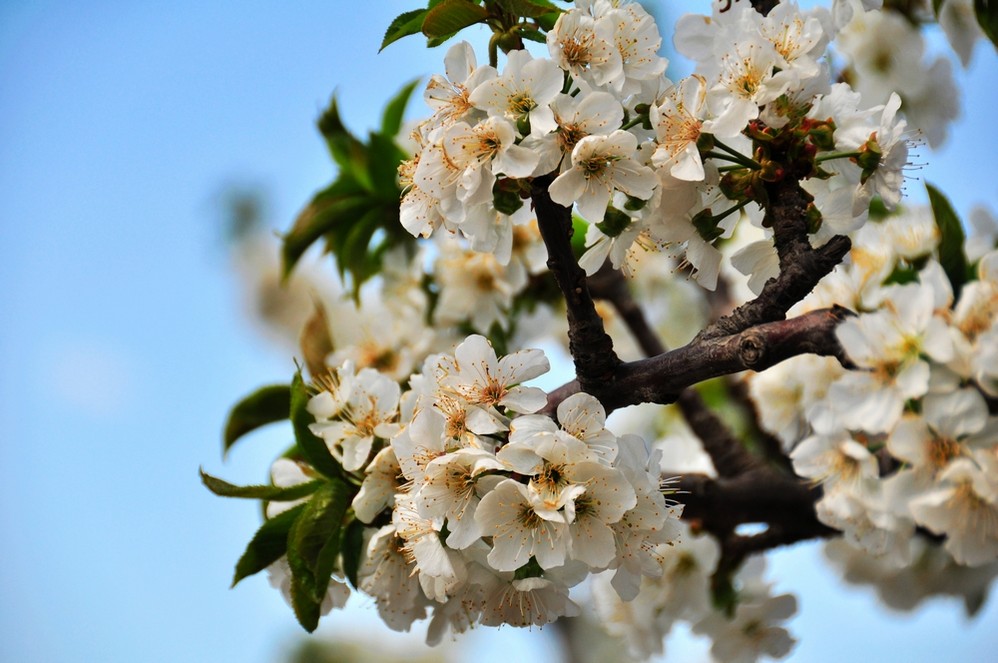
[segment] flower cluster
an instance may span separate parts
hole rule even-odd
[[[751,379],[750,386],[766,427],[783,440],[798,475],[822,483],[824,495],[817,505],[818,517],[825,523],[844,532],[847,540],[897,569],[916,563],[917,529],[945,537],[944,548],[959,565],[980,566],[998,561],[998,419],[989,414],[988,400],[998,396],[993,375],[998,337],[998,251],[988,251],[977,261],[977,279],[964,284],[957,297],[939,261],[939,234],[926,209],[914,208],[880,222],[868,224],[856,235],[856,245],[846,263],[826,278],[800,308],[820,307],[834,300],[861,312],[840,325],[836,334],[856,368],[846,371],[833,361],[807,356],[797,357]]]
[[[454,44],[424,90],[430,115],[414,126],[398,175],[401,227],[419,239],[377,254],[380,272],[349,300],[341,293],[294,283],[297,305],[270,311],[299,343],[312,387],[297,378],[290,391],[296,444],[272,465],[270,486],[235,487],[207,476],[206,484],[221,495],[264,499],[267,520],[237,568],[237,580],[265,567],[307,629],[357,591],[371,597],[386,625],[403,631],[428,618],[428,642],[481,625],[540,626],[581,611],[574,588],[590,576],[598,612],[610,632],[624,637],[635,657],[661,653],[664,637],[678,620],[713,639],[712,656],[725,662],[789,653],[794,640],[782,625],[797,609],[792,595],[774,596],[755,559],[741,566],[726,544],[751,542],[727,519],[719,529],[669,498],[675,488],[661,476],[745,478],[707,454],[691,428],[661,421],[638,434],[610,432],[602,403],[587,393],[551,394],[527,384],[550,368],[538,340],[570,352],[562,299],[553,296],[534,202],[545,197],[575,212],[574,227],[586,229],[578,263],[591,277],[607,263],[631,275],[627,298],[593,304],[622,361],[658,352],[634,324],[633,308],[647,307],[643,322],[673,348],[686,344],[725,306],[747,301],[787,272],[786,240],[778,253],[772,198],[785,189],[798,195],[796,242],[814,254],[851,238],[847,258],[788,313],[788,304],[764,323],[835,306],[854,312],[828,331],[848,361],[804,353],[745,378],[755,434],[773,444],[792,486],[821,485],[805,505],[816,530],[844,533],[826,551],[851,580],[876,582],[894,605],[911,605],[930,593],[959,593],[969,602],[998,569],[998,230],[985,212],[978,217],[978,236],[959,246],[962,233],[940,221],[940,210],[900,205],[914,126],[936,145],[955,111],[946,92],[947,66],[924,66],[921,42],[874,0],[837,0],[830,11],[781,2],[764,17],[749,2],[719,3],[712,16],[683,16],[676,25],[675,48],[696,63],[691,76],[669,81],[658,27],[641,5],[625,0],[576,0],[546,31],[544,55],[516,48],[482,66],[468,42]],[[947,0],[948,34],[966,62],[975,35],[953,17],[966,0]],[[886,33],[911,50],[881,66]],[[270,410],[252,414],[250,428],[275,419]]]
[[[344,468],[363,480],[351,506],[358,521],[369,526],[358,588],[375,599],[380,614],[392,628],[408,630],[413,621],[430,615],[429,640],[436,643],[448,627],[457,633],[475,624],[542,625],[579,611],[568,590],[592,572],[612,570],[614,587],[623,599],[633,599],[642,576],[661,574],[659,546],[675,541],[681,508],[668,504],[660,486],[657,458],[636,435],[617,437],[605,428],[605,411],[596,399],[582,392],[561,402],[555,418],[535,414],[548,400],[543,390],[521,384],[549,370],[548,361],[539,350],[522,350],[499,358],[485,337],[472,334],[451,353],[430,355],[403,394],[396,382],[369,368],[358,369],[348,360],[323,380],[323,388],[308,401],[308,410],[317,420],[310,427]],[[274,466],[274,485],[304,483],[314,471],[282,458]],[[344,583],[332,583],[326,608],[343,605]],[[284,562],[274,567],[279,579]]]
[[[433,76],[424,95],[434,113],[414,130],[416,153],[403,167],[402,224],[414,235],[427,237],[440,227],[467,239],[475,250],[508,257],[513,229],[531,218],[524,202],[536,177],[551,177],[548,193],[555,202],[575,209],[589,223],[582,265],[590,275],[608,258],[620,268],[635,246],[683,254],[701,285],[714,289],[722,256],[713,244],[730,233],[738,211],[764,199],[762,185],[793,174],[806,177],[818,210],[827,210],[822,238],[861,226],[871,197],[880,196],[890,208],[898,202],[907,156],[905,122],[897,113],[901,100],[894,95],[883,106],[860,108],[860,96],[844,83],[832,86],[824,53],[834,30],[825,11],[802,12],[794,3],[781,4],[765,18],[745,2],[712,17],[686,16],[677,24],[677,48],[698,63],[696,73],[674,84],[663,75],[667,60],[655,55],[662,41],[652,18],[636,3],[583,2],[563,13],[546,38],[550,58],[535,57],[525,50],[511,51],[501,72],[489,65],[479,66],[469,43],[456,44],[446,55],[446,76]]]

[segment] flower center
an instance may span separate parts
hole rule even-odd
[[[508,107],[515,115],[520,116],[528,114],[532,110],[538,106],[531,97],[525,93],[519,93],[509,97]]]
[[[934,438],[928,441],[927,455],[931,465],[937,469],[943,468],[954,458],[960,455],[960,446],[957,441],[947,438]]]

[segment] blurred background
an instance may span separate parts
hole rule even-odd
[[[396,635],[380,624],[370,601],[327,616],[317,635],[307,640],[280,596],[258,575],[229,590],[232,568],[261,519],[254,504],[214,498],[198,481],[197,467],[236,483],[259,483],[290,436],[280,426],[253,434],[222,461],[220,435],[227,408],[255,387],[290,379],[293,355],[256,329],[225,233],[234,200],[251,193],[261,224],[285,230],[312,193],[331,181],[332,166],[313,122],[336,90],[347,126],[361,133],[376,125],[383,102],[407,81],[442,70],[443,50],[429,50],[415,37],[376,51],[393,16],[417,5],[417,1],[243,3],[5,0],[0,5],[0,537],[0,660],[5,662],[224,661],[251,662],[373,660],[374,656],[554,662],[560,656],[556,630],[478,629],[450,646],[428,650],[420,633]],[[972,621],[956,599],[934,598],[912,613],[898,614],[879,604],[871,590],[844,585],[813,542],[771,555],[770,574],[779,590],[797,593],[801,609],[789,626],[800,641],[792,660],[986,660],[998,641],[998,603],[991,597]],[[998,59],[990,45],[980,42],[969,70],[955,66],[964,115],[941,152],[922,150],[908,187],[912,200],[925,200],[922,177],[945,190],[964,219],[976,203],[998,210],[998,187],[988,162],[997,147],[992,112],[998,102]],[[706,660],[706,643],[680,630],[666,646],[669,661]],[[653,8],[668,41],[674,17],[687,11],[708,12],[707,0],[671,0]],[[689,66],[677,62],[672,77],[688,74]],[[425,113],[417,95],[410,116]]]

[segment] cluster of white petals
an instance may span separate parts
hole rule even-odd
[[[711,603],[709,586],[719,558],[719,547],[710,537],[690,535],[687,530],[679,543],[672,546],[661,546],[658,551],[662,572],[660,577],[643,577],[639,594],[630,602],[623,602],[613,591],[604,576],[598,576],[594,585],[594,597],[598,614],[608,632],[622,639],[632,656],[641,659],[663,654],[665,640],[675,623],[684,622],[690,624],[694,633],[706,635],[712,640],[711,655],[715,661],[751,663],[764,655],[780,659],[790,652],[796,641],[781,624],[797,612],[796,598],[789,594],[773,595],[770,584],[762,580],[763,560],[756,558],[741,569],[733,583],[738,598],[732,614]]]
[[[684,16],[676,25],[675,48],[695,63],[694,73],[676,82],[666,78],[658,26],[639,4],[625,0],[575,0],[546,35],[546,53],[510,50],[500,66],[481,65],[468,42],[453,44],[424,90],[428,114],[412,131],[411,157],[399,168],[400,224],[421,243],[413,252],[398,248],[382,256],[383,270],[351,299],[315,289],[294,317],[312,378],[309,431],[322,441],[352,486],[348,514],[365,532],[354,588],[337,568],[320,611],[342,607],[352,590],[370,596],[387,625],[401,631],[426,618],[430,643],[480,625],[540,626],[580,612],[577,586],[589,577],[601,622],[639,658],[662,654],[664,636],[681,620],[712,639],[715,661],[747,661],[787,655],[794,641],[782,624],[797,611],[794,597],[774,594],[753,562],[731,577],[733,593],[724,611],[711,601],[711,580],[722,556],[717,540],[685,524],[662,476],[717,473],[694,433],[672,422],[643,425],[642,435],[610,432],[604,406],[585,392],[564,399],[547,415],[548,394],[528,383],[550,370],[546,352],[521,347],[565,343],[565,310],[543,291],[547,256],[531,201],[543,188],[553,202],[571,209],[585,236],[579,264],[590,276],[607,264],[626,272],[651,325],[673,347],[687,343],[717,311],[706,293],[724,280],[733,305],[758,294],[781,269],[763,188],[786,174],[767,146],[778,143],[809,162],[794,176],[814,202],[807,237],[815,248],[842,234],[853,240],[848,257],[786,316],[837,305],[855,311],[835,331],[849,363],[805,353],[744,379],[758,419],[800,479],[821,486],[817,519],[843,534],[826,551],[850,581],[876,584],[889,604],[909,608],[926,596],[949,592],[971,600],[998,572],[998,291],[998,223],[982,209],[964,249],[969,281],[953,284],[933,210],[901,204],[913,135],[919,130],[932,146],[943,140],[956,109],[948,64],[927,64],[918,30],[872,0],[836,0],[831,11],[782,2],[765,17],[744,0],[707,16]],[[968,0],[947,0],[940,21],[965,65],[977,34],[967,26]],[[323,476],[293,453],[272,464],[271,485],[290,489]],[[596,305],[620,358],[641,356],[619,312],[600,302]],[[271,583],[290,597],[290,569],[284,557],[269,567]],[[298,506],[307,498],[265,503],[268,520]]]
[[[663,76],[667,61],[656,54],[662,40],[652,17],[635,2],[581,1],[563,13],[547,36],[548,57],[537,57],[524,50],[511,50],[502,69],[479,64],[465,41],[452,47],[445,58],[446,76],[433,75],[424,95],[433,112],[413,133],[418,150],[400,171],[405,188],[401,208],[401,222],[413,235],[427,237],[441,228],[464,239],[474,250],[495,255],[501,265],[509,261],[509,236],[530,215],[527,199],[533,178],[553,176],[549,191],[553,201],[576,210],[589,225],[582,267],[592,275],[608,258],[615,268],[629,269],[639,251],[656,250],[683,257],[697,283],[713,290],[723,262],[715,242],[730,236],[743,208],[751,215],[759,204],[735,197],[723,185],[725,169],[752,164],[752,147],[742,134],[751,122],[776,130],[795,130],[803,117],[835,127],[832,141],[821,149],[837,155],[822,171],[836,176],[805,181],[827,218],[815,241],[862,226],[874,195],[893,208],[900,198],[908,156],[908,136],[897,95],[862,110],[860,95],[843,83],[833,86],[825,52],[836,30],[826,10],[801,11],[794,2],[782,3],[765,18],[745,2],[708,17],[689,15],[678,20],[675,42],[679,51],[697,62],[696,73],[675,83]],[[757,259],[737,263],[762,285],[776,262]],[[756,255],[774,255],[771,240],[762,239]],[[711,148],[724,140],[723,153]]]
[[[372,526],[359,573],[359,589],[375,599],[379,613],[392,628],[408,630],[415,620],[430,616],[429,640],[437,641],[446,628],[458,633],[475,624],[542,625],[579,611],[568,590],[591,573],[609,571],[621,597],[632,600],[643,576],[661,575],[659,547],[676,541],[681,509],[669,504],[660,488],[658,460],[635,435],[618,437],[605,428],[606,413],[596,398],[581,392],[559,403],[556,419],[534,413],[548,402],[544,391],[522,384],[548,371],[550,363],[540,350],[521,350],[499,358],[486,338],[472,334],[449,353],[429,354],[404,393],[398,383],[371,368],[358,369],[348,360],[329,374],[307,405],[316,422],[309,426],[347,470],[364,478],[351,506],[359,521]],[[310,480],[311,469],[283,458],[273,465],[274,485],[292,485]],[[331,598],[329,608],[342,606],[343,601]],[[337,582],[330,596],[346,588]]]
[[[838,338],[855,367],[846,371],[833,361],[803,355],[752,378],[749,388],[759,406],[762,424],[781,439],[799,475],[822,484],[824,495],[817,505],[819,519],[846,534],[845,541],[898,572],[919,563],[918,529],[943,537],[943,547],[958,566],[993,567],[998,561],[998,419],[989,413],[988,400],[997,393],[986,375],[993,364],[982,358],[996,357],[998,336],[998,250],[986,251],[976,263],[977,279],[964,284],[958,298],[937,259],[939,236],[933,225],[923,223],[924,210],[913,208],[864,228],[846,263],[829,275],[797,309],[803,311],[838,301],[861,312],[838,326]],[[896,282],[897,273],[911,273],[902,285]]]

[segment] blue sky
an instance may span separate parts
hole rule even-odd
[[[293,363],[251,330],[238,305],[238,288],[218,228],[219,194],[229,184],[259,184],[268,198],[271,223],[283,229],[311,194],[330,180],[331,166],[313,122],[336,89],[348,124],[360,130],[374,125],[382,102],[409,79],[441,69],[442,51],[428,51],[414,38],[375,54],[386,25],[413,2],[366,2],[348,11],[331,2],[212,4],[180,0],[173,3],[7,1],[0,5],[0,423],[2,590],[0,594],[0,661],[276,661],[297,630],[291,612],[261,577],[227,589],[232,567],[260,519],[254,506],[213,497],[197,481],[197,467],[237,482],[259,482],[287,437],[280,429],[253,436],[221,462],[219,435],[227,408],[257,385],[289,379]],[[801,660],[831,660],[885,642],[911,660],[956,658],[958,645],[968,660],[979,660],[995,641],[998,609],[992,599],[976,622],[966,623],[955,601],[940,600],[901,618],[877,606],[869,591],[842,588],[813,545],[775,555],[773,571],[781,590],[798,592],[802,610],[795,624]],[[989,169],[978,166],[996,147],[991,120],[998,84],[995,53],[980,43],[964,94],[965,127],[921,174],[949,192],[960,214],[981,201],[998,210],[998,188]],[[502,630],[502,655],[540,661],[550,651],[539,633],[515,634]],[[334,619],[339,632],[376,622],[369,604]],[[499,651],[485,630],[469,641],[477,651]],[[918,199],[920,182],[908,186]]]

